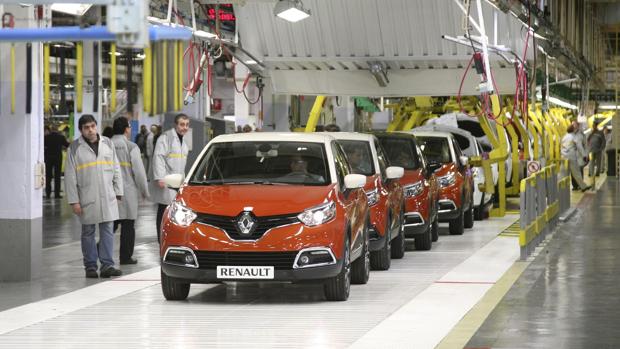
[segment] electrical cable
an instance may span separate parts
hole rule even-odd
[[[30,114],[32,106],[32,44],[27,42],[26,49],[26,114]]]

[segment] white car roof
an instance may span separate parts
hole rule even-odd
[[[407,131],[403,131],[401,132],[407,133],[411,133],[415,135],[416,136],[429,137],[448,138],[452,138],[452,134],[448,132],[432,131],[421,130],[413,129],[415,130]]]
[[[214,138],[209,142],[216,143],[236,142],[253,141],[290,141],[299,142],[322,143],[327,144],[335,139],[326,133],[315,133],[293,132],[251,132],[249,133],[240,133],[221,135]]]
[[[324,132],[324,134],[328,134],[336,139],[343,140],[369,141],[371,141],[375,139],[374,135],[369,134],[350,132]]]
[[[417,128],[416,130],[423,131],[430,131],[445,132],[453,134],[458,134],[462,136],[467,138],[470,142],[475,143],[476,139],[469,131],[454,127],[445,125],[437,124],[431,125],[424,125]]]

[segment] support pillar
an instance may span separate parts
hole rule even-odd
[[[94,42],[90,41],[83,43],[83,75],[82,90],[83,94],[82,103],[82,110],[78,113],[78,106],[76,102],[74,109],[74,139],[77,139],[80,135],[78,124],[79,118],[84,114],[90,114],[94,116],[97,121],[98,125],[102,125],[102,101],[103,97],[102,88],[102,70],[101,57],[102,47],[101,42]],[[73,100],[77,101],[77,97]],[[94,74],[96,70],[98,73]]]
[[[15,112],[11,113],[11,86],[10,43],[0,43],[0,167],[3,179],[0,185],[0,267],[0,282],[13,281],[26,281],[40,276],[42,243],[42,202],[43,192],[41,171],[44,158],[43,145],[43,48],[41,43],[31,43],[32,53],[30,100],[30,114],[26,114],[27,96],[27,76],[26,43],[15,43]],[[12,13],[16,19],[16,27],[36,27],[37,24],[31,7],[5,5],[4,11]]]

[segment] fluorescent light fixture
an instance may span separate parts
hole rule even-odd
[[[247,65],[256,65],[258,62],[254,60],[247,60],[243,62]]]
[[[548,102],[556,105],[562,107],[574,110],[578,110],[578,107],[568,102],[562,100],[558,98],[550,96],[548,96],[547,99]],[[542,99],[542,95],[539,90],[536,95],[537,100],[538,99]]]
[[[120,56],[123,54],[120,52],[117,51],[113,52],[109,52],[110,55],[114,54],[116,56]]]
[[[142,60],[145,59],[146,55],[143,53],[139,53],[136,55],[136,59],[138,60]]]
[[[603,105],[599,106],[599,109],[612,110],[616,110],[620,109],[620,106],[616,105]]]
[[[194,36],[205,39],[212,39],[217,37],[217,35],[212,33],[201,30],[195,30],[193,34]]]
[[[236,121],[236,117],[233,115],[228,115],[223,117],[224,120],[229,121],[235,122]]]
[[[276,4],[274,8],[274,15],[290,22],[294,23],[309,17],[311,15],[310,10],[304,9],[303,5],[300,0],[279,0]]]
[[[92,4],[82,4],[60,3],[55,3],[50,6],[52,11],[60,12],[76,16],[83,16],[92,6]]]

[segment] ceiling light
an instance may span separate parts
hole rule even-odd
[[[247,65],[256,65],[258,62],[254,60],[247,60],[243,62]]]
[[[50,6],[52,11],[60,12],[76,16],[83,16],[92,6],[92,4],[81,4],[59,3],[55,3]]]
[[[217,37],[217,35],[212,33],[201,30],[198,30],[194,31],[193,35],[199,38],[208,39],[212,39]]]
[[[276,4],[274,8],[274,15],[290,22],[297,22],[306,18],[311,15],[310,10],[304,9],[303,5],[300,0],[279,0]]]
[[[614,105],[603,105],[599,106],[599,109],[611,110],[615,110],[620,109],[620,106]]]

